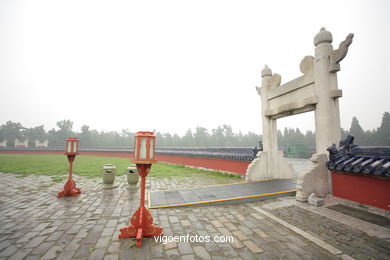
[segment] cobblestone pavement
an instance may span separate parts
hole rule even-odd
[[[335,246],[347,254],[357,259],[366,259],[368,255],[376,259],[383,259],[390,258],[390,243],[385,241],[382,239],[365,235],[362,231],[356,229],[352,229],[346,226],[326,217],[318,216],[317,214],[310,212],[298,207],[290,206],[269,211],[275,215],[304,230],[309,231],[313,234],[315,234],[325,242]],[[304,221],[296,219],[292,216],[304,216]],[[314,226],[313,223],[317,223]]]
[[[292,197],[245,204],[218,206],[181,207],[150,210],[156,223],[162,226],[166,235],[220,236],[233,236],[234,241],[222,243],[188,242],[172,242],[164,244],[151,238],[144,239],[141,249],[134,247],[134,239],[118,239],[119,229],[127,225],[130,217],[139,206],[139,187],[128,188],[123,175],[115,179],[119,186],[113,189],[104,189],[100,179],[88,179],[76,176],[75,181],[82,191],[81,196],[56,199],[56,193],[62,189],[64,183],[53,182],[50,176],[32,176],[23,177],[14,174],[0,173],[1,182],[0,187],[0,259],[165,259],[349,259],[365,259],[369,258],[384,259],[390,256],[390,244],[386,237],[379,238],[335,221],[298,206]],[[156,179],[148,178],[147,189],[152,190],[200,186],[211,184],[209,181],[189,179]],[[333,253],[314,241],[283,225],[259,211],[257,207],[315,236],[325,243],[339,249],[337,253]]]

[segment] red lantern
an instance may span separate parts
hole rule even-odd
[[[155,157],[155,137],[153,132],[138,132],[135,137],[135,142],[134,155],[133,162],[136,164],[151,164],[156,162]]]
[[[66,141],[66,150],[65,155],[78,155],[78,139],[76,138],[68,138]]]
[[[72,178],[72,165],[75,158],[79,153],[78,152],[78,139],[76,138],[68,138],[66,141],[65,156],[66,154],[70,165],[69,170],[69,176],[67,181],[64,186],[64,189],[57,194],[58,199],[59,198],[65,196],[75,196],[80,194],[81,192],[79,188],[76,188],[76,184]]]
[[[145,179],[148,174],[152,164],[156,162],[155,157],[155,137],[153,132],[138,132],[135,137],[135,144],[133,161],[136,165],[140,176],[141,176],[141,192],[140,207],[133,215],[130,220],[131,225],[120,229],[119,238],[130,238],[135,237],[137,241],[136,246],[141,248],[143,237],[160,236],[162,235],[162,228],[159,226],[153,225],[153,218],[147,209],[144,205],[145,201]]]

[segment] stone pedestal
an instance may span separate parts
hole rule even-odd
[[[269,158],[269,154],[266,152],[259,152],[256,159],[252,161],[247,170],[246,177],[246,181],[251,181],[269,179],[286,179],[293,178],[295,174],[293,169],[287,160],[283,155],[282,151],[279,151],[276,157]]]
[[[308,201],[308,197],[313,193],[317,197],[323,198],[329,191],[329,172],[325,165],[327,158],[327,154],[314,154],[310,159],[313,163],[313,168],[306,172],[299,173],[297,183],[297,188],[296,199],[299,201]]]

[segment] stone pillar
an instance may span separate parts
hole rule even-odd
[[[262,119],[263,147],[263,151],[267,153],[268,161],[267,165],[269,176],[273,172],[278,172],[279,165],[277,161],[278,153],[277,130],[277,124],[276,119],[272,119],[264,114],[269,107],[268,102],[268,92],[270,89],[272,74],[271,70],[266,64],[261,73],[262,79],[262,86],[259,93],[261,97],[262,109]]]
[[[263,150],[267,152],[272,156],[273,152],[275,155],[277,151],[277,131],[276,120],[273,120],[265,115],[265,112],[268,108],[268,92],[270,88],[270,83],[272,75],[271,69],[266,65],[265,66],[261,73],[262,79],[262,86],[259,93],[261,97],[262,109],[262,118]]]
[[[257,89],[258,94],[261,96],[262,110],[262,129],[263,151],[259,153],[257,157],[248,167],[246,174],[246,180],[252,181],[273,178],[277,179],[292,178],[294,177],[294,171],[292,167],[284,157],[282,152],[278,151],[277,132],[277,126],[276,119],[271,119],[271,117],[266,116],[266,112],[269,107],[268,94],[271,86],[272,72],[270,68],[266,64],[261,73],[262,79],[262,87]]]
[[[333,72],[329,72],[330,64],[329,56],[333,52],[332,41],[332,35],[328,30],[327,32],[323,27],[318,34],[314,37],[315,52],[314,69],[315,89],[318,100],[315,111],[316,146],[316,154],[327,154],[327,148],[334,143],[338,144],[341,139],[340,120],[340,116],[338,99],[341,95],[341,91],[338,90],[337,79],[337,74]]]
[[[314,69],[315,93],[318,100],[315,110],[316,148],[316,152],[311,159],[315,167],[309,171],[298,174],[296,199],[300,201],[306,201],[311,194],[316,197],[323,197],[327,193],[332,193],[332,182],[330,173],[325,165],[327,158],[327,148],[334,144],[340,143],[341,137],[339,103],[338,98],[342,97],[342,92],[338,89],[337,76],[336,72],[340,70],[339,62],[346,56],[349,46],[352,42],[354,34],[349,34],[345,40],[341,42],[338,49],[334,50],[331,44],[333,40],[331,33],[322,28],[318,34],[314,37],[315,52]]]

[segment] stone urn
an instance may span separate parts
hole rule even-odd
[[[134,164],[127,166],[126,174],[127,176],[127,181],[129,185],[136,185],[138,183],[139,177],[138,171],[136,165]]]
[[[102,175],[103,181],[105,188],[113,188],[114,186],[115,177],[116,173],[116,166],[112,164],[107,164],[103,166],[102,171]]]

